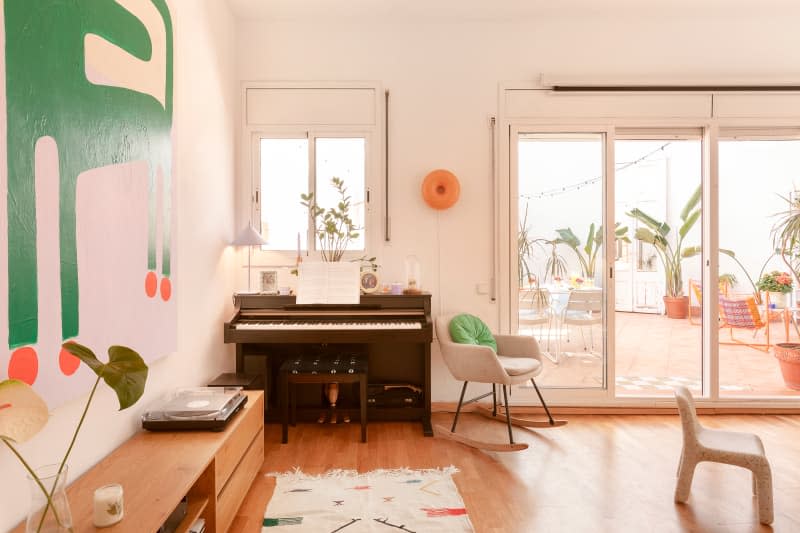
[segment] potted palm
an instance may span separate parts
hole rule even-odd
[[[632,209],[627,215],[642,223],[643,227],[637,228],[635,232],[636,239],[653,245],[663,266],[665,278],[665,293],[663,298],[667,316],[671,318],[686,318],[688,311],[688,297],[684,294],[682,264],[683,259],[692,256],[696,247],[690,247],[684,250],[684,240],[699,218],[701,213],[700,199],[702,186],[698,186],[679,213],[681,224],[672,240],[670,236],[672,228],[665,222],[660,221],[637,208]]]
[[[796,190],[789,198],[783,197],[788,205],[788,209],[777,214],[779,218],[772,229],[772,233],[775,250],[785,264],[794,281],[800,284],[800,196]],[[800,344],[794,343],[779,343],[775,345],[774,356],[778,359],[785,384],[789,389],[800,390]]]
[[[585,280],[594,280],[596,271],[596,263],[599,251],[603,243],[603,229],[602,225],[596,228],[594,223],[591,222],[585,244],[581,247],[581,240],[575,235],[570,227],[556,230],[561,242],[568,246],[577,256],[581,269],[582,274]],[[615,240],[621,240],[625,242],[631,242],[627,235],[628,230],[627,226],[620,227],[620,223],[615,223]]]

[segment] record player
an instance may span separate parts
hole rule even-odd
[[[245,404],[247,400],[247,396],[241,392],[242,387],[199,387],[193,388],[179,389],[157,402],[142,415],[142,428],[153,431],[196,430],[204,430],[221,431],[233,417]]]

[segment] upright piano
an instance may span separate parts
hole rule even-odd
[[[432,436],[430,387],[431,381],[430,359],[432,335],[431,294],[405,295],[361,295],[359,304],[347,305],[331,304],[297,305],[293,295],[240,294],[234,297],[236,312],[232,319],[224,325],[224,342],[236,344],[236,373],[254,372],[251,367],[264,374],[264,385],[268,420],[278,421],[277,375],[284,360],[302,355],[335,355],[350,353],[366,355],[368,359],[368,379],[370,384],[409,385],[421,392],[420,402],[411,405],[395,406],[368,406],[368,420],[412,420],[422,422],[424,436]]]

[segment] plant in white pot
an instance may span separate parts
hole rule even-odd
[[[757,290],[769,293],[769,303],[776,308],[782,308],[786,307],[786,297],[791,293],[793,286],[792,276],[787,272],[783,272],[776,270],[763,274],[756,284]]]
[[[93,370],[97,377],[63,458],[45,476],[28,462],[17,449],[17,445],[35,436],[46,424],[49,414],[44,400],[26,383],[11,379],[0,381],[0,441],[17,457],[33,483],[31,505],[26,524],[26,532],[73,532],[72,519],[65,492],[66,482],[67,462],[101,379],[117,393],[120,411],[134,405],[143,394],[149,369],[137,352],[123,346],[111,346],[108,351],[110,360],[103,364],[89,348],[74,342],[63,343],[63,348],[83,362]]]

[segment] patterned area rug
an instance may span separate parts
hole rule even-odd
[[[421,470],[378,470],[361,474],[354,471],[334,470],[318,476],[309,476],[300,471],[280,474],[267,474],[278,478],[275,490],[265,512],[261,533],[298,532],[335,533],[382,532],[386,533],[399,532],[415,533],[430,532],[472,532],[473,528],[452,477],[458,470],[453,466],[441,469]]]

